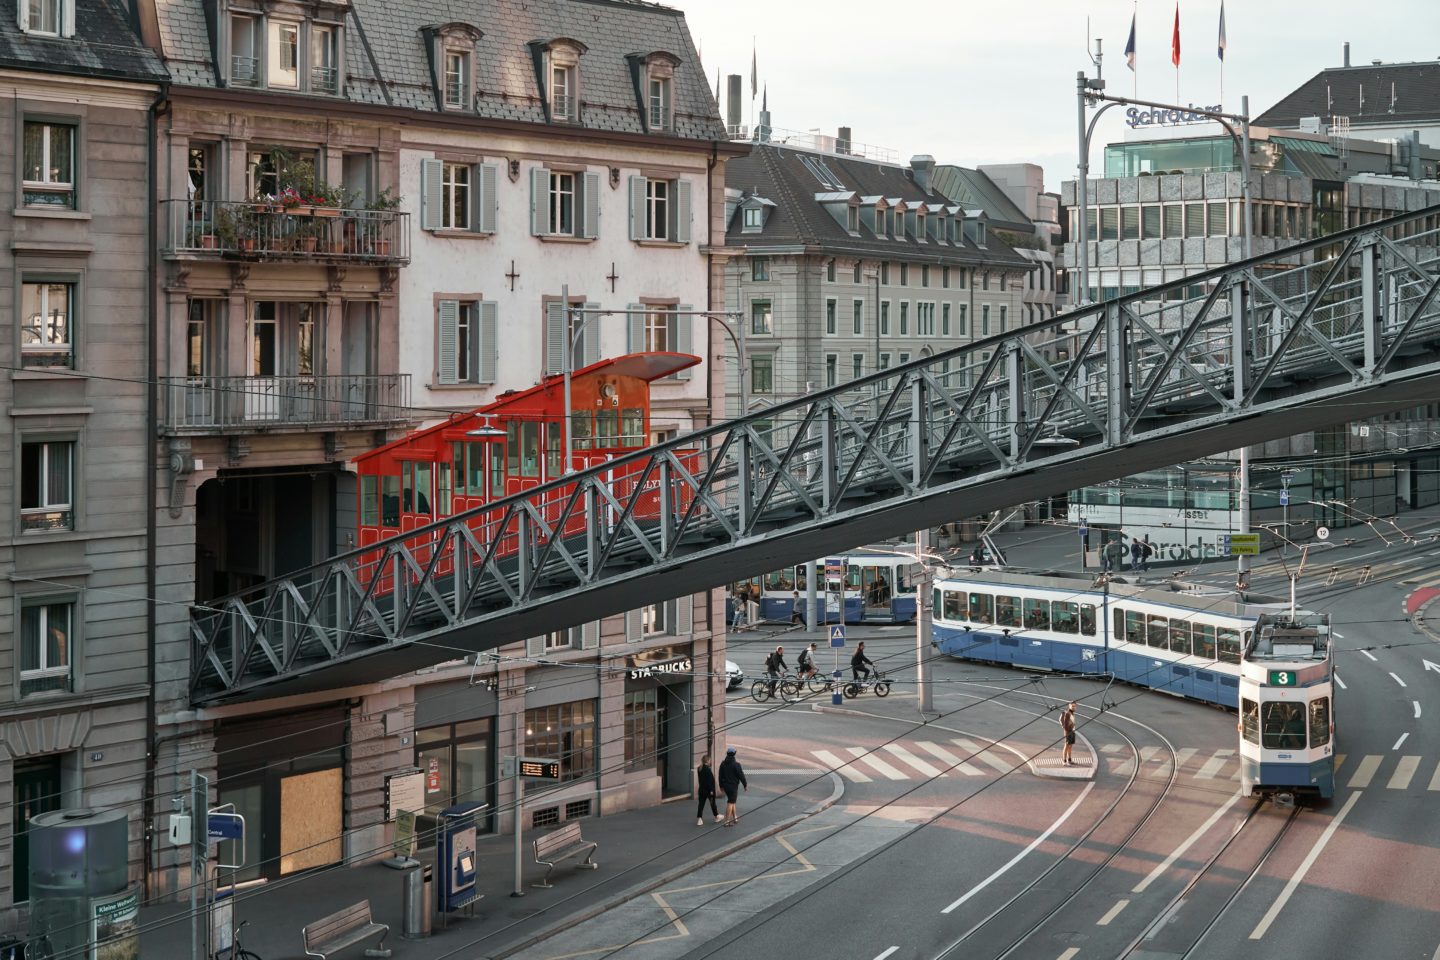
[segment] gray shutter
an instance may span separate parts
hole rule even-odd
[[[498,168],[493,164],[477,164],[472,169],[472,179],[476,187],[472,194],[475,208],[472,214],[472,229],[482,233],[493,234],[496,230],[498,198],[497,193],[497,182]]]
[[[546,302],[545,331],[545,374],[558,374],[563,373],[565,352],[568,347],[566,342],[565,305],[558,301]]]
[[[435,159],[424,159],[421,167],[422,183],[421,188],[422,200],[421,209],[422,229],[429,230],[441,229],[444,203],[443,192],[443,162]]]
[[[67,38],[73,37],[75,32],[75,21],[76,17],[75,0],[56,0],[59,5],[60,29],[62,37]],[[25,7],[29,5],[17,3],[17,6]]]
[[[687,594],[677,599],[677,613],[674,633],[678,636],[685,636],[691,634],[693,630],[693,618],[695,595]]]
[[[643,638],[641,611],[637,609],[625,612],[625,637],[627,642],[637,642]]]
[[[642,304],[632,303],[627,306],[627,330],[626,353],[644,352],[645,348],[645,315],[646,307]]]
[[[28,4],[23,2],[16,2],[17,27],[23,32],[28,31],[28,21],[27,16],[28,8]]]
[[[583,327],[581,338],[581,356],[584,364],[588,365],[600,360],[600,347],[599,342],[601,322],[597,319],[591,319],[591,321]],[[583,305],[587,311],[600,309],[598,303],[588,302]],[[595,314],[585,313],[585,318],[594,318]]]
[[[438,304],[437,329],[437,382],[441,384],[454,384],[458,382],[457,346],[458,342],[458,314],[459,302],[455,300],[441,300]]]
[[[693,309],[690,304],[680,304],[676,309],[680,315],[675,317],[675,336],[673,342],[673,348],[675,352],[693,354],[693,328],[696,317],[684,315]],[[678,371],[675,375],[677,380],[688,380],[692,378],[694,367]]]
[[[584,217],[582,228],[582,236],[591,239],[598,238],[599,203],[601,191],[599,174],[593,173],[586,173],[583,178],[583,194],[582,198]]]
[[[544,652],[544,636],[527,638],[525,642],[526,656],[530,658],[538,658],[543,656]]]
[[[678,242],[689,243],[691,239],[691,184],[686,180],[676,180],[676,220],[675,229],[672,235]]]
[[[646,190],[647,178],[640,176],[630,176],[629,181],[629,235],[632,240],[644,239],[645,235],[646,203]]]
[[[541,236],[548,233],[549,219],[548,211],[549,201],[550,171],[543,167],[533,167],[531,171],[531,235]]]
[[[478,304],[479,326],[477,369],[477,382],[493,384],[497,381],[498,352],[498,304],[494,301],[483,301]]]
[[[583,624],[581,628],[581,649],[594,649],[600,646],[601,625],[601,621],[591,621]]]

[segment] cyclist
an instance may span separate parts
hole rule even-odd
[[[770,679],[769,690],[771,697],[775,696],[778,683],[788,669],[784,656],[783,646],[777,646],[773,652],[767,657],[765,664],[767,675]]]
[[[873,667],[874,663],[864,654],[864,642],[860,641],[851,660],[852,674],[854,680],[859,681],[863,679],[868,680],[871,674],[869,667]]]
[[[797,675],[801,681],[807,680],[816,675],[817,671],[814,659],[816,644],[812,642],[808,647],[803,647],[797,659]]]

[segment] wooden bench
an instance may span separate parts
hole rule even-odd
[[[391,957],[392,951],[384,947],[384,941],[389,932],[389,925],[373,922],[369,900],[364,900],[302,928],[302,932],[305,954],[325,958],[337,952],[359,944],[379,933],[380,941],[376,948],[365,949],[366,957]]]
[[[545,876],[541,882],[532,885],[538,888],[547,889],[553,887],[549,880],[556,864],[584,853],[585,861],[576,866],[580,868],[596,869],[598,865],[592,859],[597,843],[582,839],[580,822],[571,821],[533,841],[535,863],[549,867]]]

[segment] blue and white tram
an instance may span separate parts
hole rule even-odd
[[[954,571],[934,583],[932,644],[946,655],[1048,670],[1089,674],[1110,674],[1131,684],[1238,709],[1241,653],[1259,616],[1226,595],[1207,596],[1117,582],[1097,587],[1091,577],[1059,573],[986,572],[972,575]]]
[[[1243,796],[1305,793],[1329,800],[1334,794],[1334,763],[1333,663],[1329,619],[1327,614],[1273,615],[1262,615],[1242,655],[1240,683],[1240,753]]]
[[[771,572],[736,584],[727,603],[727,620],[733,622],[733,604],[739,596],[758,604],[758,615],[763,621],[788,622],[797,603],[803,606],[807,593],[807,575],[817,577],[817,622],[856,624],[871,622],[902,623],[913,622],[916,614],[915,581],[921,566],[908,557],[881,553],[859,552],[830,558],[841,560],[839,577],[826,577],[827,559],[821,559]]]

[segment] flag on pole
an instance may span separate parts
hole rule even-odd
[[[752,69],[751,78],[752,100],[758,91],[758,75],[756,50],[752,43]]]
[[[1127,65],[1133,72],[1136,70],[1136,19],[1139,13],[1132,13],[1132,23],[1127,44],[1125,48],[1124,53]]]
[[[1172,40],[1172,63],[1177,69],[1180,65],[1181,59],[1180,22],[1179,7],[1177,1]]]
[[[1222,0],[1219,17],[1218,46],[1217,52],[1219,60],[1224,61],[1227,47],[1224,5]]]

